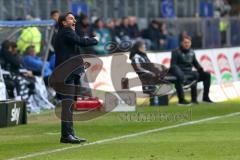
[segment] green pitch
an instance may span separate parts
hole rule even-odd
[[[235,115],[227,117],[222,115],[240,112],[240,100],[234,100],[226,102],[209,105],[205,104],[189,107],[179,107],[174,103],[167,107],[138,107],[137,113],[110,113],[99,118],[86,122],[75,122],[75,128],[77,136],[85,137],[91,145],[81,145],[59,144],[59,133],[60,125],[59,121],[52,112],[46,112],[39,115],[33,115],[29,116],[29,124],[16,127],[0,129],[0,159],[7,159],[23,157],[24,159],[39,160],[128,160],[222,160],[240,160],[240,115]],[[189,120],[198,123],[189,124]],[[157,131],[151,132],[158,128],[164,128]],[[211,117],[216,117],[213,119],[208,119]],[[177,124],[187,124],[182,126]],[[100,143],[90,143],[96,141]],[[204,119],[202,122],[198,121]],[[115,137],[122,137],[118,139]]]

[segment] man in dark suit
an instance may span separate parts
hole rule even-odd
[[[204,89],[203,97],[203,101],[208,103],[212,103],[212,102],[209,97],[209,90],[211,81],[211,77],[210,73],[206,72],[198,62],[195,56],[194,52],[191,48],[191,44],[192,40],[191,37],[186,35],[182,37],[180,47],[172,52],[171,65],[170,70],[174,76],[176,76],[177,80],[175,83],[175,85],[179,101],[179,105],[187,105],[192,104],[185,100],[183,88],[183,84],[186,84],[188,80],[187,81],[186,77],[191,77],[190,81],[203,81]],[[197,83],[196,83],[191,86],[191,93],[192,103],[197,104],[198,104],[197,97]],[[193,71],[193,67],[198,71]]]
[[[55,40],[54,48],[56,53],[56,67],[65,62],[69,59],[80,54],[76,52],[76,46],[88,46],[95,45],[99,42],[97,37],[88,37],[90,38],[79,37],[75,32],[75,28],[76,22],[75,18],[71,12],[69,12],[64,14],[59,17],[58,22],[59,29],[57,34]],[[73,108],[68,104],[63,103],[62,105],[61,122],[61,137],[60,142],[63,143],[71,143],[76,144],[87,141],[83,138],[79,138],[75,136],[73,128],[73,117],[72,119],[73,113]],[[65,84],[73,84],[73,86],[77,80],[78,82],[80,78],[79,73],[81,73],[83,69],[82,67],[79,72],[74,72],[70,74],[65,81]],[[70,95],[68,95],[58,94],[58,98],[62,100],[70,99],[74,101],[74,96]]]

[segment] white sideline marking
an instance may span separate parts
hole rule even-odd
[[[51,135],[60,135],[60,132],[54,132],[56,133],[51,132],[48,132],[44,134]]]
[[[123,139],[128,138],[144,135],[151,133],[153,133],[170,129],[177,128],[182,126],[186,126],[200,123],[208,121],[210,121],[223,118],[231,117],[240,115],[240,112],[234,112],[236,113],[226,114],[228,115],[216,116],[212,117],[199,120],[198,120],[187,122],[182,123],[170,126],[163,127],[149,130],[131,134],[126,135],[112,138],[106,139],[101,140],[89,143],[87,143],[80,145],[74,145],[67,147],[56,149],[51,150],[47,151],[39,152],[34,153],[23,156],[7,159],[10,160],[18,160],[30,158],[40,156],[49,154],[63,151],[71,149],[81,148],[81,147],[104,143],[114,141]]]

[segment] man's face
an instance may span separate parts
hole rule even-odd
[[[136,23],[136,18],[134,17],[129,17],[129,24],[130,26],[134,26]]]
[[[84,18],[82,22],[83,24],[83,25],[87,26],[89,23],[89,22],[88,18]]]
[[[59,13],[55,13],[50,17],[57,22],[59,18]]]
[[[191,48],[191,44],[192,44],[191,40],[185,38],[182,42],[181,44],[184,49],[190,49]]]
[[[152,23],[152,26],[156,29],[160,28],[159,27],[157,23]]]
[[[12,49],[12,53],[15,54],[17,53],[17,47],[13,47]]]
[[[98,28],[100,29],[104,27],[104,23],[101,21],[99,21],[97,25]]]
[[[64,27],[69,27],[73,29],[74,30],[75,30],[75,26],[76,22],[75,17],[71,14],[69,14],[66,18],[65,22],[64,20],[63,23]]]
[[[29,52],[29,55],[33,56],[37,55],[36,54],[35,48],[31,48]]]
[[[107,27],[112,29],[116,26],[114,26],[114,22],[112,21],[108,23],[107,26]]]
[[[142,46],[138,49],[142,52],[145,52],[146,51],[146,47],[144,43],[143,45],[140,45]]]
[[[129,24],[129,19],[128,18],[124,18],[123,20],[123,24],[124,26],[128,26]]]

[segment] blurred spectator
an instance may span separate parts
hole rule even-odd
[[[6,77],[4,77],[4,80],[8,82],[6,84],[9,97],[7,98],[12,98],[25,101],[27,106],[27,111],[30,112],[35,112],[39,113],[41,108],[42,109],[51,109],[55,107],[47,100],[47,91],[44,83],[41,78],[42,77],[34,77],[32,73],[32,72],[29,71],[23,68],[22,69],[20,63],[21,65],[22,60],[20,58],[17,53],[17,46],[15,42],[13,42],[5,41],[2,46],[3,46],[4,57],[6,58],[5,61],[8,64],[10,64],[10,68],[4,68],[6,69],[10,69],[10,76]],[[30,52],[30,47],[28,47],[29,54],[34,55],[33,51],[31,50]],[[37,62],[33,59],[29,59],[29,63]],[[34,67],[35,69],[35,66],[31,66]],[[8,85],[11,84],[13,85]]]
[[[4,61],[4,64],[1,64],[5,70],[9,71],[14,74],[19,75],[25,76],[27,77],[31,77],[33,76],[31,71],[26,70],[21,64],[22,62],[22,57],[18,54],[17,45],[16,43],[11,41],[6,40],[2,42],[1,55]]]
[[[109,31],[111,37],[111,41],[116,42],[120,42],[120,40],[117,36],[116,28],[115,24],[114,19],[109,19],[108,21],[107,19],[106,27]]]
[[[56,26],[57,25],[58,19],[60,15],[60,12],[57,10],[52,10],[50,14],[50,18],[56,22]]]
[[[167,25],[164,23],[159,23],[160,35],[160,50],[166,50],[167,48],[169,35],[168,34]]]
[[[115,27],[119,27],[121,24],[122,20],[120,19],[113,19],[113,20]]]
[[[111,41],[111,38],[110,33],[108,29],[104,28],[104,24],[102,20],[101,19],[97,19],[94,24],[95,31],[97,36],[100,38],[98,44],[95,46],[94,47],[96,54],[102,55],[110,53],[109,52],[109,51],[105,49],[105,45],[106,43]]]
[[[40,72],[40,74],[43,68],[44,62],[44,61],[40,59],[40,58],[36,56],[36,53],[35,46],[28,46],[25,51],[23,58],[23,65],[25,68],[34,72]],[[45,62],[44,75],[44,77],[49,77],[47,76],[51,75],[52,71],[50,68],[50,66],[49,62]]]
[[[163,22],[164,23],[160,23],[160,31],[162,35],[163,39],[162,37],[162,41],[161,43],[162,47],[160,47],[164,50],[170,50],[175,49],[177,48],[179,43],[178,38],[178,37],[173,35],[169,33],[167,26],[167,24]]]
[[[159,23],[159,26],[161,34],[165,35],[165,36],[169,35],[169,34],[166,23],[162,22],[163,23]]]
[[[33,45],[35,46],[36,52],[38,54],[40,53],[41,49],[41,43],[42,37],[41,33],[37,27],[28,27],[23,29],[19,37],[18,36],[17,45],[19,50],[22,55],[24,51],[25,51],[28,46]],[[39,20],[36,18],[34,19],[31,15],[27,15],[26,18],[26,20]]]
[[[79,36],[88,37],[92,37],[94,36],[93,29],[91,26],[91,25],[89,21],[88,16],[82,13],[81,13],[79,17],[77,17],[76,28],[76,32]]]
[[[229,18],[228,20],[229,15],[226,13],[224,14],[222,19],[220,19],[219,28],[221,35],[221,44],[222,46],[226,46],[227,44],[227,32],[230,25]]]
[[[157,51],[155,50],[160,50],[162,46],[164,43],[164,35],[162,35],[159,28],[159,24],[158,21],[154,20],[152,20],[151,23],[150,23],[148,28],[143,31],[142,36],[143,38],[148,39],[151,41],[151,48],[149,48],[153,50]]]
[[[214,13],[215,17],[221,17],[227,13],[229,13],[231,11],[231,7],[228,1],[226,0],[215,0],[214,3],[215,11]]]
[[[17,47],[16,43],[8,41],[9,40],[7,40],[2,43],[2,49],[1,53],[4,60],[4,65],[2,67],[7,70],[11,72],[18,73],[19,73],[19,69],[21,68],[21,58],[17,52]]]
[[[37,54],[41,53],[40,52],[41,46],[41,41],[42,37],[41,33],[37,27],[28,27],[24,29],[23,29],[17,41],[17,45],[19,50],[21,54],[25,51],[28,46],[33,45],[35,46]]]
[[[116,28],[117,30],[117,36],[119,37],[121,41],[125,41],[125,40],[129,41],[130,39],[129,23],[129,18],[127,17],[123,17],[122,20],[121,25]]]
[[[81,37],[91,37],[95,36],[95,34],[93,28],[90,23],[89,20],[88,16],[82,13],[81,12],[80,16],[76,17],[77,22],[76,23],[76,33]],[[95,52],[92,46],[84,47],[77,46],[78,50],[79,53],[86,54],[91,54],[95,53]]]
[[[193,37],[192,42],[192,48],[197,49],[201,49],[202,47],[202,39],[203,37],[201,32],[199,32]]]
[[[50,18],[55,21],[54,30],[53,36],[52,37],[51,44],[49,49],[50,51],[49,50],[48,60],[55,54],[54,49],[53,45],[54,47],[54,44],[55,38],[58,31],[58,22],[57,24],[58,20],[59,16],[60,16],[60,12],[57,10],[52,10],[50,14]]]
[[[129,35],[131,39],[135,39],[139,37],[140,35],[139,29],[137,24],[137,20],[136,17],[132,16],[130,16],[129,19]]]
[[[29,105],[29,99],[32,94],[34,94],[35,87],[34,84],[34,78],[32,74],[33,73],[26,70],[24,72],[20,72],[21,66],[21,59],[17,52],[17,46],[15,42],[12,42],[7,40],[2,43],[2,50],[1,50],[5,63],[4,69],[8,71],[10,71],[10,75],[6,77],[4,77],[4,81],[5,80],[9,98],[16,98],[20,97],[20,99],[27,101],[27,105]],[[16,95],[14,92],[15,88],[16,90]]]

